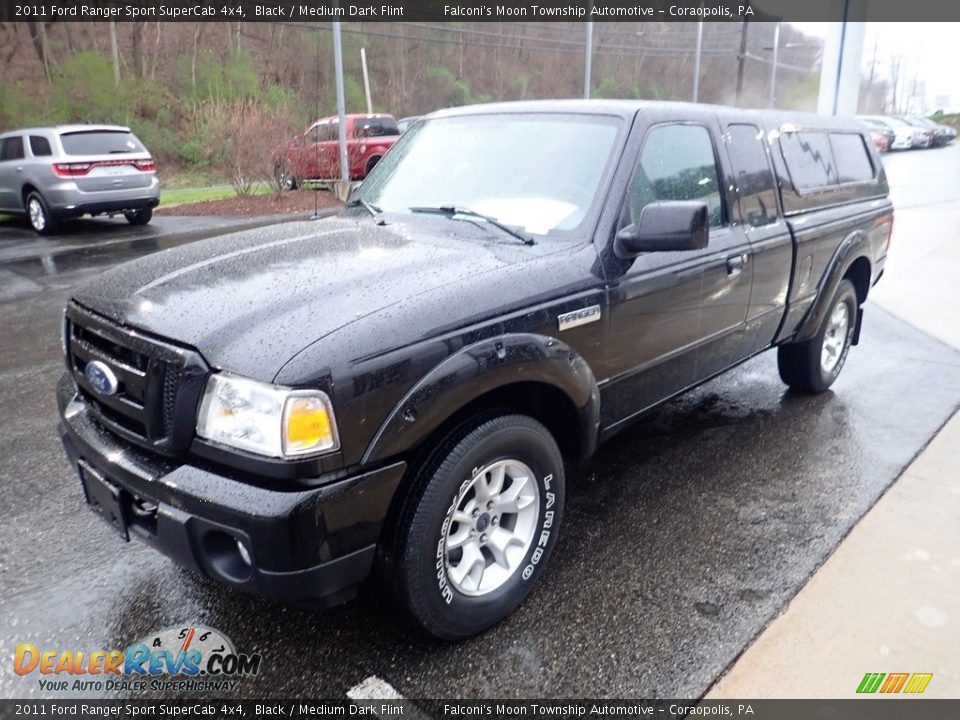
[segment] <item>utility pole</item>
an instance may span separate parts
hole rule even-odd
[[[769,107],[774,108],[776,100],[776,77],[778,61],[779,43],[781,23],[777,22],[775,26],[773,48],[771,71]]]
[[[361,58],[363,77],[367,108],[367,114],[373,114],[368,69],[365,48],[361,48]]]
[[[338,132],[340,180],[343,185],[344,196],[349,183],[349,170],[346,143],[345,110],[345,100],[341,35],[341,22],[333,22],[332,27],[335,61],[335,72],[338,118]]]
[[[584,99],[589,99],[591,95],[592,56],[593,36],[593,22],[589,20],[586,24],[586,41],[585,58],[584,81]]]
[[[701,59],[703,26],[703,21],[698,21],[697,25],[696,46],[696,50],[694,66],[693,91],[693,103],[698,102]]]
[[[747,21],[743,21],[741,27],[741,32],[738,59],[738,66],[736,86],[736,104],[739,106],[741,102],[744,76],[745,63],[746,59],[747,41],[748,26]]]
[[[866,105],[866,112],[872,112],[872,89],[875,77],[878,49],[879,37],[876,37],[875,40],[873,52],[873,56],[870,67],[870,71],[864,96],[864,102]]]

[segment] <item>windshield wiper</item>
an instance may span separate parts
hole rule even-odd
[[[354,207],[361,206],[368,211],[370,215],[375,216],[382,212],[381,208],[369,203],[361,198],[356,198],[347,204],[347,207]]]
[[[428,213],[444,215],[451,218],[458,215],[480,219],[496,227],[518,239],[528,246],[537,244],[533,238],[514,228],[502,223],[494,217],[466,208],[452,205],[445,205],[441,206],[416,206],[408,208],[413,213]]]

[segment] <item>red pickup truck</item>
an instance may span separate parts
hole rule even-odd
[[[339,120],[336,115],[317,120],[303,133],[275,150],[273,154],[274,171],[278,184],[285,189],[294,189],[304,180],[325,180],[338,179],[340,175],[338,142]],[[385,114],[347,114],[345,118],[347,150],[350,179],[359,180],[364,178],[399,137],[400,133],[395,118]]]

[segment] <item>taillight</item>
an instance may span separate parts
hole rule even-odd
[[[53,163],[53,169],[56,174],[61,177],[73,177],[85,175],[90,171],[93,163]]]
[[[894,221],[895,216],[892,214],[884,215],[875,220],[875,226],[886,232],[886,237],[884,243],[883,254],[886,254],[890,247],[892,240]]]
[[[154,159],[147,159],[145,160],[140,160],[133,162],[136,168],[141,171],[147,172],[156,170],[156,165]]]

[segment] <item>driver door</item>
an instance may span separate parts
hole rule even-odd
[[[660,200],[692,200],[706,203],[710,221],[709,245],[703,250],[646,252],[631,260],[619,262],[619,276],[610,278],[610,315],[607,363],[611,376],[607,406],[615,417],[605,416],[615,425],[717,372],[739,359],[751,289],[752,268],[749,262],[749,244],[742,230],[733,227],[723,200],[722,167],[718,159],[717,132],[712,123],[660,122],[649,128],[623,204],[620,227],[636,222],[646,204]]]

